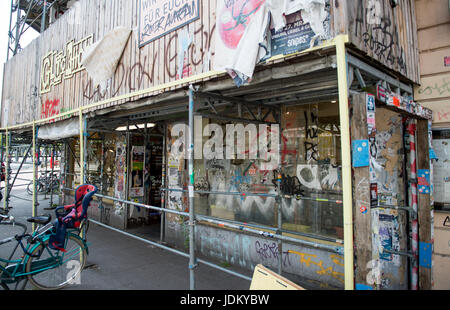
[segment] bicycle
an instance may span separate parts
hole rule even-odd
[[[39,289],[49,290],[62,288],[72,283],[77,280],[86,263],[86,258],[88,250],[87,245],[79,235],[68,230],[64,247],[65,251],[56,250],[49,248],[49,240],[54,229],[50,215],[28,218],[28,222],[39,224],[37,230],[31,235],[26,233],[27,228],[24,224],[16,222],[9,217],[9,220],[0,222],[0,225],[16,225],[24,229],[22,234],[13,236],[0,241],[0,245],[15,241],[17,242],[8,259],[0,258],[0,263],[6,263],[6,265],[0,265],[0,284],[4,289],[9,290],[8,285],[16,283],[16,288],[22,280],[26,280]],[[18,260],[12,259],[19,246],[19,244],[25,254]],[[25,239],[28,244],[26,246],[22,243]],[[5,218],[4,214],[0,216]]]
[[[0,286],[9,291],[8,285],[16,283],[16,289],[21,281],[26,280],[24,286],[27,281],[39,289],[48,290],[60,289],[75,282],[79,282],[79,277],[86,263],[86,258],[89,252],[87,241],[87,209],[97,188],[91,185],[81,185],[76,189],[75,198],[75,204],[59,207],[55,210],[58,221],[51,223],[51,215],[46,215],[28,218],[27,221],[39,225],[31,235],[26,233],[27,228],[24,224],[16,222],[12,216],[0,214],[0,225],[16,225],[23,228],[23,233],[0,241],[0,245],[14,241],[18,242],[7,260],[0,257],[0,262],[5,264],[0,265]],[[68,224],[64,230],[63,243],[56,246],[54,240],[62,224]],[[24,255],[19,259],[12,259],[19,246],[22,248]],[[24,239],[27,243],[26,247],[23,243]],[[67,217],[71,221],[66,221]],[[76,217],[72,216],[78,213]]]
[[[55,173],[53,173],[53,176],[49,175],[41,174],[41,175],[36,181],[37,193],[46,194],[50,194],[53,187],[53,193],[57,193],[59,190],[60,184],[59,180],[59,176]],[[33,181],[32,181],[28,184],[27,189],[27,193],[30,195],[34,194],[33,193]]]

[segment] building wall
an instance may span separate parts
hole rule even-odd
[[[421,84],[415,90],[415,100],[432,109],[434,113],[433,128],[450,127],[450,20],[450,10],[448,0],[417,0],[416,5],[420,59]]]
[[[416,5],[420,59],[421,83],[415,89],[415,100],[433,110],[433,148],[439,160],[433,162],[434,202],[435,206],[434,217],[434,237],[433,270],[434,289],[449,289],[450,285],[446,271],[450,266],[449,250],[450,246],[450,233],[449,229],[450,221],[445,221],[448,217],[448,211],[447,207],[450,203],[448,192],[450,187],[449,178],[450,166],[446,159],[448,159],[448,147],[450,128],[450,4],[447,0],[416,0]]]
[[[218,0],[184,1],[187,5],[199,4],[199,18],[170,32],[165,33],[144,45],[150,37],[140,38],[140,30],[149,28],[139,0],[80,0],[40,36],[5,65],[2,104],[2,127],[29,122],[35,119],[43,119],[95,103],[103,102],[96,109],[108,107],[184,86],[188,83],[176,86],[166,84],[185,78],[199,76],[194,80],[203,81],[218,75],[197,76],[214,70],[216,37],[220,31],[216,29],[216,5]],[[415,46],[414,3],[407,0],[400,0],[397,8],[391,8],[389,0],[340,1],[329,0],[330,19],[327,23],[330,36],[348,34],[354,46],[368,56],[412,81],[418,82],[416,50]],[[132,31],[113,76],[105,83],[95,86],[92,78],[80,64],[81,58],[87,47],[98,42],[114,29],[124,27]],[[185,39],[193,39],[187,50],[179,49]],[[374,19],[368,15],[374,2],[378,16]],[[168,4],[176,2],[141,0],[146,3]],[[159,85],[168,85],[157,90],[151,88]],[[140,19],[143,15],[144,21],[141,26]]]

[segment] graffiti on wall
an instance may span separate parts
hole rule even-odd
[[[210,50],[211,46],[211,42],[215,29],[215,24],[210,29],[206,29],[204,25],[201,25],[193,31],[193,35],[196,39],[189,46],[185,55],[183,55],[182,70],[183,74],[179,75],[179,62],[180,52],[176,47],[179,37],[178,33],[171,35],[160,52],[157,48],[150,56],[145,55],[130,65],[125,64],[122,60],[118,65],[114,78],[104,85],[95,87],[91,78],[82,81],[82,87],[83,97],[91,101],[100,101],[110,96],[113,97],[124,93],[128,93],[143,89],[147,85],[154,85],[158,83],[162,83],[164,78],[158,70],[159,67],[163,68],[164,74],[170,78],[182,78],[187,77],[192,74],[192,68],[197,66],[202,65],[204,72],[209,70],[210,59],[213,55]]]
[[[40,118],[43,119],[51,117],[59,114],[60,112],[60,100],[57,99],[53,100],[49,100],[47,99],[41,106],[41,114]]]
[[[121,199],[125,199],[126,173],[127,173],[126,162],[126,157],[127,149],[125,139],[125,137],[118,137],[118,141],[116,143],[116,148],[115,146],[116,151],[115,164],[116,168],[115,190],[115,197]],[[116,215],[123,215],[125,208],[124,204],[118,202],[114,202],[115,211],[114,211]]]
[[[198,226],[198,234],[197,234],[199,250],[202,254],[209,255],[222,261],[226,261],[231,264],[246,268],[252,269],[258,264],[262,264],[270,268],[276,269],[279,263],[280,255],[278,244],[276,241],[231,232],[223,230],[218,230],[203,226]],[[282,247],[281,260],[283,271],[308,278],[330,283],[336,286],[341,286],[344,282],[344,271],[343,256],[314,249],[305,248],[298,246],[284,243]]]
[[[445,96],[450,96],[450,78],[449,76],[445,76],[437,80],[433,80],[433,81],[422,86],[418,89],[418,94],[424,97],[431,98],[433,98]]]
[[[399,31],[390,10],[383,11],[383,0],[369,0],[367,1],[357,1],[357,13],[355,27],[353,30],[355,37],[361,38],[366,48],[372,52],[375,57],[382,62],[394,66],[398,66],[401,73],[407,74],[407,68],[405,55],[403,47],[399,44]]]

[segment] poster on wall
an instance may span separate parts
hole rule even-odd
[[[126,146],[124,137],[118,137],[118,140],[116,144],[116,151],[115,164],[116,168],[115,183],[115,198],[124,199],[125,197],[125,185],[126,163]],[[114,202],[114,211],[116,215],[122,215],[124,205],[118,202]]]
[[[450,203],[450,139],[433,139],[432,143],[434,151],[438,159],[433,161],[433,183],[434,189],[433,193],[434,197],[434,201],[440,203]]]
[[[271,29],[271,56],[292,54],[293,53],[304,50],[310,47],[311,41],[315,35],[309,23],[304,23],[302,19],[294,22],[286,24],[286,26],[279,31],[275,31],[275,29]]]
[[[145,146],[133,146],[131,154],[131,169],[130,192],[130,197],[144,197],[144,178]]]
[[[175,1],[151,0],[140,0],[139,17],[139,48],[181,27],[198,19],[200,15],[199,4],[200,0],[179,0]]]

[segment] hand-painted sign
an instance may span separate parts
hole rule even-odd
[[[199,0],[140,0],[140,7],[139,32],[139,46],[141,47],[148,43],[193,21],[199,18]]]
[[[64,50],[60,51],[51,51],[43,57],[41,65],[41,73],[40,88],[41,94],[47,93],[51,91],[51,87],[60,84],[63,80],[72,78],[74,74],[85,69],[81,64],[82,55],[85,49],[93,43],[93,35],[91,35],[77,42],[72,40],[67,43]]]

